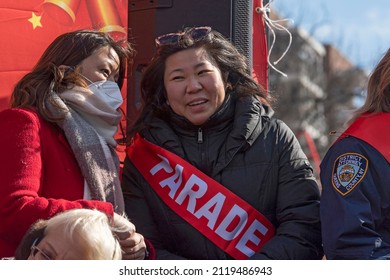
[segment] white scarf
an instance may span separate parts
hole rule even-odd
[[[71,147],[90,191],[91,199],[112,202],[115,212],[122,214],[124,213],[124,204],[122,191],[120,186],[119,173],[119,160],[115,150],[116,142],[114,138],[121,117],[120,113],[114,110],[104,102],[95,96],[90,90],[79,87],[75,87],[58,95],[53,93],[56,103],[66,112],[65,119],[56,123],[62,128]],[[48,109],[55,113],[59,110],[50,104],[47,104]],[[110,149],[107,154],[107,147]]]
[[[121,113],[107,105],[104,101],[94,94],[88,89],[80,87],[76,87],[71,90],[67,90],[59,95],[66,103],[70,107],[79,113],[98,133],[101,136],[113,147],[116,147],[117,143],[114,137],[117,131],[119,123],[121,119]]]

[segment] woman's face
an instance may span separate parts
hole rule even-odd
[[[175,113],[186,118],[194,125],[201,125],[207,121],[216,111],[221,105],[225,98],[225,87],[221,72],[218,67],[214,66],[211,62],[206,51],[202,48],[198,48],[180,51],[168,57],[165,64],[164,83],[167,94],[167,102]]]
[[[81,74],[91,81],[89,82],[105,81],[107,80],[116,82],[118,80],[119,72],[119,59],[118,55],[113,48],[109,46],[105,46],[96,50],[88,57],[81,61],[79,65],[80,67]]]
[[[76,238],[71,240],[66,236],[62,227],[57,227],[59,228],[54,228],[48,231],[42,240],[36,245],[36,249],[33,248],[29,257],[28,260],[80,260],[87,259],[86,254],[86,249],[82,241]]]

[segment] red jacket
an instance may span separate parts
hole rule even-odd
[[[95,208],[113,216],[113,206],[107,202],[83,200],[84,188],[84,180],[73,153],[62,131],[54,125],[45,121],[33,111],[24,109],[8,109],[0,112],[0,254],[0,258],[13,256],[15,250],[26,231],[37,219],[46,219],[62,211],[75,208]]]

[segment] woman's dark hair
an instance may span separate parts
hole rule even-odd
[[[31,251],[31,247],[35,240],[38,239],[38,242],[43,239],[45,230],[47,225],[48,220],[38,220],[38,221],[34,223],[23,237],[21,242],[17,248],[15,254],[15,259],[18,260],[27,260],[30,255]]]
[[[77,72],[77,66],[86,58],[90,56],[93,52],[102,47],[109,46],[118,54],[120,64],[119,67],[119,76],[117,82],[120,88],[123,83],[127,65],[127,61],[131,62],[135,52],[127,41],[115,41],[108,33],[90,30],[78,30],[71,32],[62,34],[55,39],[47,48],[30,73],[26,74],[15,86],[11,97],[11,107],[15,107],[34,108],[44,118],[49,121],[57,119],[46,110],[45,102],[55,103],[52,99],[51,91],[62,92],[72,84],[76,85],[85,86],[85,82]],[[64,71],[59,69],[60,65],[70,66],[69,69]]]
[[[149,114],[154,114],[165,119],[170,113],[170,109],[166,102],[166,94],[164,86],[164,75],[166,59],[173,54],[183,50],[195,48],[202,48],[206,51],[211,63],[219,68],[225,80],[225,84],[231,92],[234,92],[238,98],[250,95],[256,96],[265,104],[270,105],[271,99],[264,89],[257,83],[254,80],[251,75],[252,70],[249,65],[245,56],[239,52],[233,44],[217,31],[212,30],[203,37],[194,39],[191,35],[192,28],[187,28],[180,34],[180,38],[177,43],[158,46],[157,52],[144,72],[141,81],[141,90],[143,105],[140,115],[133,127],[128,136],[131,137],[138,131],[142,129],[144,120]]]

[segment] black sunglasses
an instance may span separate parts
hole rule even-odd
[[[162,46],[169,45],[175,45],[179,42],[183,35],[189,35],[195,41],[197,41],[203,38],[208,34],[210,33],[211,29],[211,27],[205,26],[203,27],[197,27],[191,28],[182,32],[174,33],[170,33],[163,35],[160,36],[155,39],[156,45],[157,48]]]

